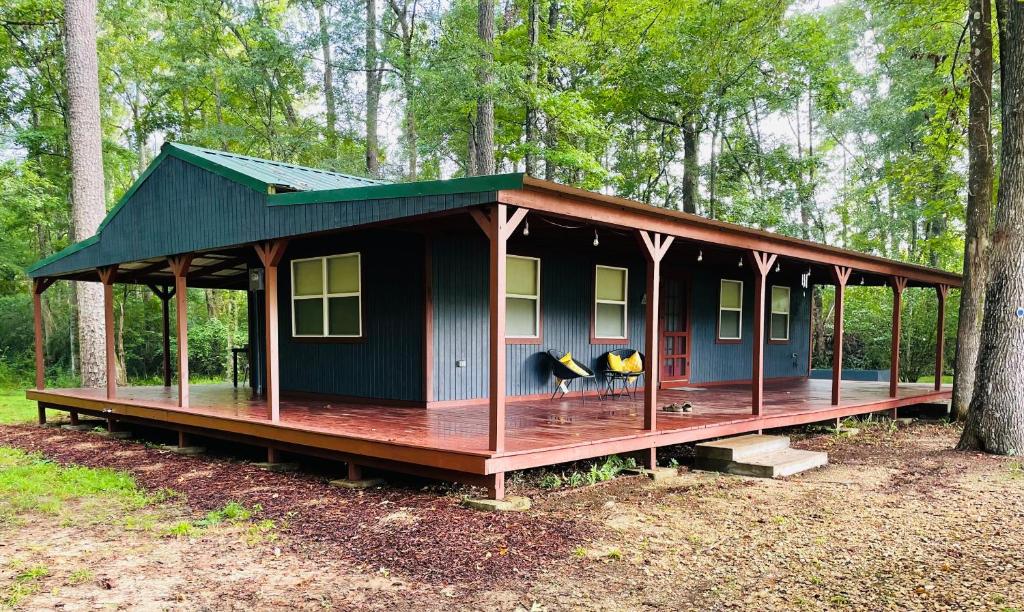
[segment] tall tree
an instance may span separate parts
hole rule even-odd
[[[318,35],[324,65],[323,72],[323,88],[326,111],[326,118],[325,135],[328,148],[332,156],[337,154],[338,139],[337,126],[337,106],[334,89],[334,80],[331,43],[329,24],[325,8],[326,0],[315,0],[315,9],[317,14],[318,30]]]
[[[536,101],[539,71],[540,0],[529,0],[527,14],[528,43],[527,74],[527,80],[529,87],[527,94],[527,104],[524,130],[525,158],[526,173],[532,176],[537,176],[537,114]]]
[[[73,222],[74,240],[81,241],[95,234],[105,214],[104,182],[96,28],[97,0],[67,0],[65,4],[66,62],[68,113],[68,139],[71,161]],[[76,287],[81,376],[82,384],[89,387],[105,385],[103,290],[97,283],[80,283]]]
[[[478,35],[481,48],[480,65],[478,69],[478,92],[475,136],[476,172],[482,175],[492,174],[496,171],[494,134],[495,128],[493,88],[494,81],[493,52],[495,25],[494,0],[478,0]]]
[[[377,39],[377,23],[376,0],[366,0],[366,11],[364,64],[366,87],[366,119],[365,123],[366,133],[366,172],[373,177],[378,177],[380,173],[380,152],[378,130],[378,118],[382,80],[378,62]]]
[[[977,366],[977,378],[966,425],[959,445],[960,449],[974,449],[999,454],[1014,455],[1024,453],[1024,46],[1019,44],[1024,38],[1024,3],[1014,0],[996,0],[999,31],[1000,75],[1002,98],[1002,124],[1001,171],[996,218],[990,253],[990,270]]]
[[[984,297],[987,274],[987,257],[992,205],[993,158],[991,129],[993,61],[993,45],[991,11],[991,0],[969,0],[970,55],[968,76],[970,80],[968,139],[969,160],[963,280],[959,306],[959,321],[951,411],[958,420],[965,419],[971,402],[975,380],[975,370],[984,309]]]

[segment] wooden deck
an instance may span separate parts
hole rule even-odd
[[[488,451],[488,407],[486,403],[430,409],[283,397],[280,422],[272,423],[266,416],[265,401],[251,399],[248,389],[236,389],[228,385],[192,385],[190,408],[177,407],[174,387],[120,387],[114,400],[106,400],[104,389],[52,389],[27,391],[27,398],[39,401],[42,406],[131,422],[141,422],[198,434],[229,438],[295,451],[356,460],[367,465],[423,473],[424,469],[468,475],[483,475],[701,440],[770,428],[789,426],[949,399],[949,388],[936,392],[931,385],[900,384],[897,399],[888,397],[888,383],[844,381],[840,406],[830,405],[831,381],[803,379],[765,383],[765,413],[759,418],[750,415],[750,385],[734,385],[659,391],[659,404],[689,401],[695,406],[692,413],[659,412],[656,431],[644,431],[642,400],[585,398],[510,402],[506,410],[507,450],[499,455]]]

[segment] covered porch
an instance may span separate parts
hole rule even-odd
[[[505,472],[619,453],[651,452],[660,447],[761,430],[816,422],[946,400],[951,395],[948,386],[937,390],[930,384],[898,384],[896,397],[891,397],[889,383],[844,381],[840,403],[833,404],[831,380],[799,379],[766,381],[761,414],[750,414],[750,384],[736,384],[664,390],[659,394],[659,406],[690,401],[693,413],[659,412],[654,429],[646,427],[643,398],[537,400],[508,402],[504,423],[506,447],[498,453],[489,447],[489,402],[474,403],[430,409],[306,397],[283,396],[276,420],[268,416],[265,402],[229,385],[193,385],[189,406],[179,406],[174,390],[167,387],[121,387],[116,398],[107,398],[104,389],[51,389],[27,391],[29,398],[39,401],[41,414],[45,408],[70,411],[75,420],[83,414],[129,423],[135,422],[216,438],[235,439],[280,450],[339,459],[354,464],[496,487]]]

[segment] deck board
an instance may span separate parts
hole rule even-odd
[[[659,391],[659,405],[689,401],[694,405],[693,413],[659,413],[656,433],[643,430],[642,399],[567,398],[559,401],[541,400],[508,402],[506,419],[506,451],[499,456],[487,450],[488,428],[487,403],[431,408],[391,406],[283,396],[280,422],[270,423],[261,400],[251,398],[248,390],[224,385],[192,385],[190,408],[177,408],[175,388],[155,387],[119,387],[116,400],[106,401],[104,389],[51,389],[28,392],[29,398],[73,408],[102,407],[115,413],[130,408],[146,409],[147,419],[172,422],[185,416],[203,416],[202,426],[227,429],[259,425],[260,434],[274,440],[274,433],[307,432],[338,439],[345,443],[364,442],[354,449],[388,459],[388,447],[401,447],[404,461],[418,462],[415,451],[433,453],[423,464],[472,471],[487,463],[486,474],[502,468],[516,469],[612,452],[691,441],[768,427],[796,424],[948,398],[948,387],[936,393],[931,385],[900,384],[896,402],[888,397],[888,383],[844,381],[841,405],[831,406],[831,381],[800,379],[765,383],[763,418],[759,419],[750,414],[750,385],[732,385]],[[474,459],[475,463],[442,462],[437,457],[446,453]]]

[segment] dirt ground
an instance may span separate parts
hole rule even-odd
[[[184,493],[147,510],[160,525],[194,519],[231,501],[262,508],[257,518],[275,521],[275,530],[255,536],[249,523],[217,525],[178,537],[156,528],[132,528],[112,510],[110,521],[56,521],[44,515],[24,515],[17,526],[0,525],[0,594],[11,587],[25,567],[46,566],[35,592],[19,600],[22,609],[241,610],[283,609],[684,610],[732,609],[1019,610],[1024,604],[1024,467],[1020,460],[952,452],[959,430],[948,425],[919,423],[903,429],[875,425],[850,438],[823,433],[799,438],[797,446],[829,451],[830,466],[785,480],[767,481],[681,470],[678,477],[657,484],[633,476],[589,487],[548,493],[531,487],[529,477],[517,485],[535,501],[528,513],[494,515],[460,508],[458,490],[405,487],[356,492],[333,489],[314,475],[268,473],[243,462],[182,457],[136,443],[109,440],[88,433],[24,426],[0,427],[0,445],[38,451],[60,463],[124,469],[150,491],[167,487]]]

